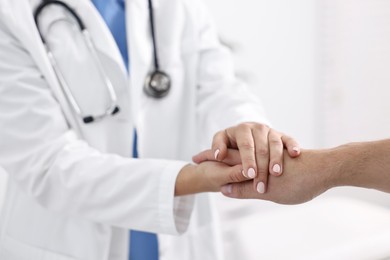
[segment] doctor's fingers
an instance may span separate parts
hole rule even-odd
[[[212,144],[212,148],[214,160],[221,161],[227,156],[227,150],[231,145],[231,143],[227,134],[226,130],[223,130],[216,133],[213,138]]]
[[[255,142],[253,134],[254,129],[258,128],[261,129],[265,136],[267,136],[267,127],[263,125],[256,125],[248,123],[244,123],[237,126],[238,127],[233,127],[226,130],[226,132],[229,137],[231,141],[234,140],[234,144],[238,149],[243,167],[243,175],[251,179],[255,178],[257,174],[256,154],[255,147]]]
[[[281,139],[289,154],[291,158],[297,157],[299,156],[301,151],[300,150],[300,146],[296,140],[291,137],[286,135],[282,135]]]
[[[269,155],[270,156],[269,163],[269,173],[274,174],[272,175],[278,176],[282,174],[283,170],[283,165],[284,147],[282,139],[282,134],[272,129],[271,129],[268,135]]]
[[[221,161],[224,163],[230,166],[241,165],[241,160],[239,152],[237,149],[227,149],[227,153],[226,157]],[[214,152],[213,150],[205,150],[196,155],[193,156],[192,159],[194,163],[199,164],[205,161],[215,161]]]
[[[270,148],[276,144],[269,144],[269,135],[270,133],[269,128],[261,125],[259,125],[252,130],[252,133],[255,145],[255,158],[257,166],[257,174],[253,182],[254,186],[254,190],[262,194],[266,192],[269,172],[270,152]],[[283,151],[282,154],[283,156]]]

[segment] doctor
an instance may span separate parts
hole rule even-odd
[[[283,145],[293,152],[296,142],[267,127],[261,105],[234,76],[232,61],[228,51],[220,45],[213,25],[204,6],[197,1],[187,0],[157,0],[151,3],[146,0],[107,1],[108,8],[103,1],[67,0],[63,2],[34,0],[0,0],[0,163],[9,174],[8,188],[0,224],[0,259],[15,260],[33,259],[60,260],[189,259],[223,259],[213,204],[208,194],[197,195],[196,201],[190,194],[219,190],[221,186],[231,182],[259,178],[265,187],[269,168],[282,172]],[[216,132],[235,125],[231,129],[236,130],[243,159],[243,165],[232,167],[216,162],[206,162],[196,166],[187,164],[192,155],[208,144]],[[213,156],[222,160],[229,144],[225,138],[214,144],[219,147]],[[155,235],[134,230],[158,233],[158,241]],[[42,8],[44,2],[57,2]],[[141,255],[151,251],[153,256]],[[260,123],[241,124],[248,121]],[[184,234],[179,237],[168,234]],[[269,145],[269,136],[274,141]]]

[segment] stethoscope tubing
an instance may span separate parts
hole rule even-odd
[[[106,74],[101,63],[96,50],[96,47],[93,42],[90,35],[83,22],[76,12],[64,2],[56,0],[45,0],[36,9],[34,13],[34,19],[43,44],[46,50],[49,60],[51,64],[63,91],[68,101],[73,108],[77,115],[81,117],[84,123],[86,124],[98,121],[108,116],[117,114],[120,110],[119,106],[117,104],[118,99],[111,81]],[[59,68],[58,64],[40,29],[39,22],[39,16],[45,8],[50,5],[59,5],[69,12],[76,21],[86,44],[90,52],[99,71],[99,73],[106,86],[109,93],[111,104],[107,107],[103,113],[95,115],[87,115],[83,114],[81,109],[72,93],[72,92],[64,76]],[[52,24],[56,22],[55,20]]]
[[[158,56],[157,44],[155,27],[154,14],[153,5],[152,0],[148,0],[149,13],[150,21],[150,27],[152,39],[154,56],[154,67],[155,71],[160,71],[159,61]]]
[[[112,84],[105,72],[98,56],[95,45],[84,23],[75,10],[62,1],[58,0],[43,0],[39,6],[34,10],[34,18],[39,34],[57,78],[68,101],[78,116],[82,118],[84,123],[91,123],[102,119],[108,116],[117,114],[120,110],[117,104],[118,99]],[[55,58],[48,45],[45,38],[40,30],[39,17],[43,10],[50,5],[57,5],[63,7],[75,20],[79,28],[79,29],[99,71],[99,73],[107,88],[111,100],[111,104],[103,113],[96,115],[85,115],[78,104],[58,65]],[[169,93],[171,86],[171,80],[168,74],[160,70],[157,45],[154,12],[152,0],[148,0],[150,27],[153,49],[153,61],[154,69],[146,78],[144,88],[144,92],[149,96],[158,99],[164,97]]]
[[[45,38],[43,36],[39,28],[39,16],[44,9],[49,5],[53,5],[52,4],[61,6],[69,12],[75,19],[79,27],[80,31],[84,31],[86,29],[85,25],[82,20],[74,10],[65,3],[61,1],[57,0],[45,0],[41,2],[41,3],[36,9],[34,13],[34,20],[43,43],[46,44]]]

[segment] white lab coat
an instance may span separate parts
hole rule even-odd
[[[174,198],[175,179],[179,171],[204,144],[208,144],[216,131],[243,121],[265,121],[261,105],[234,76],[231,55],[219,43],[214,27],[203,5],[197,0],[154,0],[157,37],[161,66],[171,76],[173,83],[171,92],[165,99],[157,100],[147,97],[142,90],[144,79],[152,67],[152,48],[146,0],[127,0],[127,31],[129,46],[130,68],[128,81],[123,62],[111,34],[96,10],[88,0],[66,0],[80,15],[91,33],[108,75],[115,85],[121,111],[118,115],[90,125],[81,124],[66,101],[48,59],[33,20],[32,11],[40,1],[34,0],[0,0],[0,164],[9,174],[9,183],[0,224],[0,260],[125,260],[128,253],[128,229],[144,230],[159,233],[161,259],[186,259],[211,260],[222,259],[218,227],[212,202],[207,194],[198,195],[194,206],[194,196]],[[63,10],[53,7],[43,13],[41,20],[43,32],[47,37],[73,92],[84,110],[92,113],[101,111],[108,103],[107,94],[80,37],[79,31],[63,23],[57,23],[48,34],[47,24],[53,19],[64,16]],[[138,131],[138,144],[140,159],[131,159],[134,126]]]

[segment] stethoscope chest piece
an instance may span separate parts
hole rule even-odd
[[[161,71],[156,70],[152,72],[147,76],[144,86],[144,92],[149,96],[155,98],[162,98],[168,95],[169,92],[171,88],[171,80],[168,74],[165,73]]]

